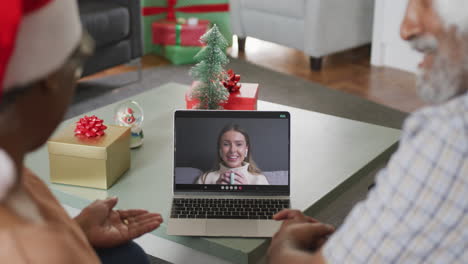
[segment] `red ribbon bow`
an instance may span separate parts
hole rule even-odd
[[[232,69],[227,70],[228,78],[225,80],[223,82],[224,87],[228,89],[230,93],[234,93],[239,91],[241,87],[241,85],[239,82],[241,77],[239,74],[235,74]]]
[[[207,4],[187,6],[179,7],[175,7],[177,3],[177,0],[167,0],[167,7],[143,7],[142,12],[143,16],[156,15],[156,14],[167,13],[166,20],[176,20],[175,12],[192,13],[217,12],[229,12],[229,4],[225,3],[226,4]]]
[[[88,138],[99,137],[105,134],[104,130],[108,128],[103,124],[103,120],[94,115],[89,117],[85,116],[79,120],[76,124],[75,132],[75,136],[84,136]]]

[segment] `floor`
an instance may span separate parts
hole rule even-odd
[[[245,52],[239,52],[236,39],[234,39],[234,45],[228,49],[228,53],[231,57],[243,59],[255,64],[277,71],[322,84],[328,87],[350,93],[387,106],[406,112],[414,111],[424,105],[417,95],[415,87],[415,74],[385,67],[370,66],[370,45],[325,57],[322,70],[318,72],[311,71],[309,67],[309,58],[303,52],[272,43],[252,38],[247,38]],[[144,68],[159,67],[170,63],[163,58],[151,54],[143,56],[142,63]],[[135,70],[135,67],[123,65],[115,67],[83,79],[87,79],[101,77]]]

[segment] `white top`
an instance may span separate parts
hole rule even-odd
[[[468,93],[443,105],[426,108],[413,114],[405,123],[399,149],[393,156],[386,169],[382,170],[376,178],[376,186],[369,194],[367,199],[355,206],[343,225],[331,237],[324,247],[324,255],[329,263],[468,263]]]
[[[218,179],[219,179],[221,174],[227,171],[239,172],[243,174],[247,179],[249,185],[269,185],[269,184],[266,178],[263,174],[253,174],[248,171],[248,169],[249,163],[245,162],[244,162],[242,167],[235,168],[231,168],[224,166],[221,162],[220,165],[220,170],[217,171],[209,172],[205,179],[203,183],[203,178],[205,174],[203,174],[198,178],[197,183],[198,184],[217,184]]]

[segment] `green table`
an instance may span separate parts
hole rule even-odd
[[[387,159],[395,148],[400,135],[399,130],[368,124],[282,105],[259,101],[258,110],[283,110],[291,112],[291,206],[309,212],[335,196],[350,182],[358,180],[368,168],[373,168]],[[185,105],[184,96],[187,86],[170,83],[127,99],[138,101],[145,111],[144,129],[145,141],[142,147],[131,152],[132,158],[131,169],[113,186],[108,190],[103,190],[54,184],[49,183],[49,170],[47,148],[43,147],[27,157],[26,164],[46,182],[63,204],[76,208],[82,208],[95,199],[101,199],[111,196],[119,196],[119,208],[141,208],[161,213],[166,220],[169,215],[172,195],[173,147],[173,113],[175,109],[183,109]],[[167,236],[165,224],[151,234],[235,263],[254,263],[263,256],[268,245],[268,239],[186,237]],[[106,121],[111,122],[117,102],[91,112]],[[73,118],[64,122],[62,126],[74,122],[79,118]]]

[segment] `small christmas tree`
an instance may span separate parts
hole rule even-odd
[[[229,96],[229,92],[223,85],[221,81],[226,78],[226,73],[224,67],[229,61],[225,53],[225,50],[228,45],[227,41],[220,32],[217,26],[213,24],[213,27],[201,37],[201,41],[207,45],[194,57],[198,62],[191,70],[191,74],[197,82],[192,94],[192,96],[200,101],[200,102],[197,108],[202,109],[220,109],[219,104],[227,100]]]

